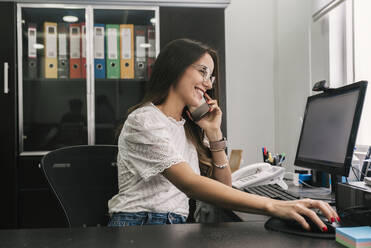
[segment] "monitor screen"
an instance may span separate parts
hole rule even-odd
[[[363,81],[309,97],[308,98],[299,142],[295,161],[295,165],[316,169],[333,174],[348,176],[358,129],[364,99],[367,82]]]

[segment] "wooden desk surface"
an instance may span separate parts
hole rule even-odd
[[[332,240],[325,240],[302,237],[271,231],[264,230],[264,222],[258,221],[253,222],[236,222],[213,224],[186,224],[155,226],[138,226],[118,228],[98,227],[91,228],[39,229],[0,230],[0,248],[7,248],[23,247],[34,248],[48,247],[53,248],[81,248],[86,247],[93,248],[108,247],[112,248],[135,247],[159,247],[164,248],[169,247],[173,248],[192,247],[216,247],[221,248],[262,247],[266,248],[273,247],[293,247],[297,248],[302,247],[343,247]]]

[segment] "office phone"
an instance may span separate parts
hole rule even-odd
[[[236,171],[232,175],[232,186],[241,189],[250,186],[250,187],[268,184],[277,184],[284,189],[287,190],[288,188],[287,184],[283,180],[285,170],[283,167],[273,166],[267,163],[255,163],[257,164],[248,165],[243,167]]]

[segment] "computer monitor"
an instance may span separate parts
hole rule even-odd
[[[308,97],[303,122],[295,160],[295,165],[329,173],[332,175],[332,190],[335,190],[337,176],[348,176],[350,168],[360,120],[367,86],[367,81],[361,81],[339,88],[329,90],[323,93]]]

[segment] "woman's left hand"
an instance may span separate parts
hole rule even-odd
[[[217,100],[212,99],[209,95],[205,93],[206,102],[207,102],[210,108],[208,114],[207,114],[201,119],[197,122],[195,123],[198,125],[204,130],[206,134],[219,131],[220,129],[222,118],[222,112],[219,106],[218,105]],[[190,115],[189,111],[187,111],[187,114],[190,119],[192,119]]]

